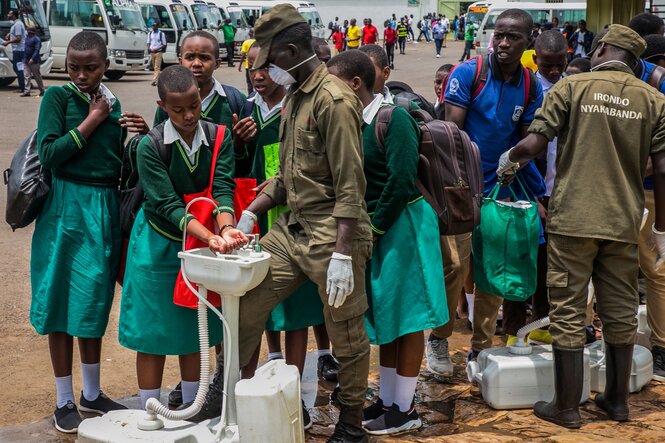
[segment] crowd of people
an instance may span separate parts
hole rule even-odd
[[[582,25],[568,38],[554,26],[535,34],[532,17],[521,9],[509,9],[496,18],[491,55],[440,67],[434,74],[435,115],[462,128],[479,147],[486,194],[500,184],[497,199],[510,200],[513,179],[524,185],[515,197],[536,201],[543,229],[538,262],[538,286],[528,303],[507,300],[476,288],[472,268],[472,232],[440,236],[437,214],[417,188],[420,128],[409,111],[420,107],[411,101],[405,108],[385,84],[393,67],[393,46],[414,37],[413,16],[385,21],[392,47],[378,45],[378,30],[367,18],[361,31],[354,19],[331,28],[335,55],[323,39],[313,39],[308,25],[292,5],[278,5],[256,22],[253,40],[243,48],[250,98],[212,76],[220,64],[218,40],[206,31],[190,32],[181,42],[180,63],[155,76],[159,100],[151,130],[143,117],[123,110],[115,94],[100,81],[108,65],[106,45],[98,33],[83,31],[72,38],[67,49],[67,70],[71,83],[47,89],[41,105],[37,131],[39,160],[53,172],[53,185],[34,227],[31,262],[31,322],[37,332],[48,337],[56,389],[55,427],[62,432],[75,433],[82,419],[78,410],[103,413],[125,406],[106,397],[100,389],[101,349],[117,278],[122,284],[118,340],[137,355],[137,376],[141,405],[160,397],[165,357],[178,355],[182,380],[169,396],[170,405],[184,408],[192,403],[199,386],[197,319],[188,291],[178,289],[182,230],[215,253],[229,253],[246,243],[248,233],[261,232],[263,249],[272,255],[267,279],[240,299],[239,351],[243,377],[251,377],[257,367],[262,336],[266,332],[270,359],[283,357],[303,372],[309,327],[315,328],[320,376],[339,383],[332,396],[341,413],[329,443],[367,442],[367,434],[386,435],[422,427],[414,400],[422,359],[437,378],[445,380],[454,373],[447,345],[457,316],[467,313],[472,334],[469,362],[492,345],[500,309],[508,346],[528,320],[550,316],[551,326],[531,332],[529,341],[553,345],[555,398],[533,406],[536,416],[570,429],[582,426],[579,404],[584,376],[583,354],[596,308],[605,342],[607,385],[594,401],[614,421],[628,420],[628,388],[636,326],[639,270],[645,276],[655,378],[665,379],[665,267],[665,81],[665,40],[662,19],[650,14],[638,14],[626,27],[615,23],[595,36]],[[121,233],[118,185],[127,132],[138,133],[135,163],[145,197],[129,232]],[[222,402],[221,324],[210,317],[209,341],[217,347],[217,367],[204,405],[194,421],[219,416]],[[456,39],[464,28],[464,15],[452,21],[430,14],[415,24],[427,40],[432,35],[439,51],[452,27]],[[370,345],[379,345],[379,393],[366,405]],[[77,408],[72,376],[73,338],[78,337],[83,385]],[[219,205],[194,214],[185,213],[185,203],[207,191]],[[533,72],[521,61],[532,44]],[[590,280],[595,288],[595,304],[587,301]],[[313,424],[303,402],[303,426]],[[148,44],[157,49],[161,41],[158,34]],[[280,332],[285,331],[285,353],[281,349]],[[476,76],[488,70],[479,88]],[[641,229],[644,207],[650,212]]]

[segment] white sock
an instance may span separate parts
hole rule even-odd
[[[408,412],[411,408],[414,398],[418,377],[407,377],[396,374],[395,393],[395,401],[401,412]]]
[[[141,402],[141,409],[145,409],[147,401],[151,398],[155,398],[159,401],[161,392],[160,388],[156,388],[158,389],[139,389],[139,393]]]
[[[473,322],[473,314],[474,298],[474,294],[472,293],[465,293],[468,306],[468,319],[472,324]]]
[[[318,357],[321,357],[327,355],[332,355],[331,350],[329,349],[319,349],[318,352]]]
[[[186,381],[182,380],[181,382],[182,392],[182,396],[183,404],[189,403],[189,402],[193,401],[197,393],[199,386],[199,381]]]
[[[98,398],[100,391],[100,363],[90,364],[81,363],[82,378],[83,386],[83,395],[87,401],[93,401]]]
[[[70,401],[75,402],[73,392],[72,375],[61,377],[55,377],[56,393],[56,406],[59,408],[65,406],[69,400]]]
[[[268,359],[269,361],[277,359],[284,359],[282,352],[269,352],[268,355]]]
[[[381,366],[379,366],[380,382],[379,393],[379,397],[382,401],[385,407],[389,407],[393,405],[395,397],[396,368],[392,368]]]

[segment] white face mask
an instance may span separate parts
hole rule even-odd
[[[296,83],[296,80],[289,72],[293,70],[315,58],[316,58],[316,54],[313,54],[312,56],[306,59],[292,67],[286,70],[283,69],[271,63],[268,68],[268,73],[271,79],[277,84],[283,86],[288,86]]]

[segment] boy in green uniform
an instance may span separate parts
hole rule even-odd
[[[363,410],[363,424],[371,435],[387,435],[420,428],[422,423],[415,409],[413,401],[424,350],[424,330],[442,325],[448,322],[443,273],[437,217],[435,211],[422,197],[416,188],[419,130],[416,122],[404,109],[384,104],[382,94],[373,94],[374,66],[370,58],[359,51],[349,51],[335,57],[328,64],[329,72],[343,79],[354,91],[365,107],[363,113],[363,134],[364,172],[368,183],[365,198],[371,220],[374,242],[373,255],[366,272],[366,285],[370,307],[366,315],[366,327],[371,344],[380,345],[380,385],[379,400]],[[380,112],[391,112],[389,121],[383,128],[384,142],[377,140],[377,127]]]
[[[79,32],[68,44],[66,70],[72,82],[62,87],[49,87],[40,106],[37,135],[39,161],[53,173],[51,189],[37,219],[32,240],[30,275],[32,291],[30,320],[37,333],[47,335],[56,386],[56,408],[53,416],[56,429],[66,433],[75,433],[82,420],[75,403],[72,378],[73,337],[78,337],[83,387],[79,402],[80,410],[101,413],[126,407],[109,399],[100,391],[100,363],[102,339],[107,326],[119,267],[121,243],[120,232],[118,183],[120,176],[122,150],[126,132],[121,125],[121,103],[101,81],[108,65],[106,45],[102,38],[93,32]]]
[[[119,344],[137,352],[137,374],[142,407],[152,398],[159,399],[164,365],[166,355],[178,355],[182,379],[181,384],[183,403],[193,401],[198,389],[200,372],[200,362],[197,320],[197,310],[174,304],[174,289],[180,268],[180,261],[177,254],[182,248],[182,230],[206,244],[214,252],[229,253],[246,242],[245,236],[233,227],[234,155],[230,128],[220,133],[216,124],[200,121],[200,97],[194,76],[186,68],[176,65],[163,70],[158,80],[159,104],[169,114],[169,119],[152,129],[150,134],[140,141],[137,151],[137,166],[146,198],[136,218],[129,241],[119,324]],[[213,216],[220,229],[218,234],[206,228],[204,220],[185,213],[185,196],[203,192],[210,183],[213,198],[218,202],[218,209],[213,210]],[[215,315],[209,311],[209,343],[220,343],[222,336],[221,325],[212,319]],[[170,158],[165,161],[153,139],[162,140]],[[215,141],[221,143],[215,159],[215,152]]]
[[[214,71],[220,66],[219,53],[219,44],[216,38],[206,31],[195,31],[186,35],[181,44],[181,54],[179,58],[179,63],[192,71],[197,81],[202,101],[201,106],[201,116],[208,119],[217,124],[222,124],[231,129],[235,122],[233,117],[234,113],[240,117],[246,97],[237,89],[227,85],[223,85],[214,78]],[[167,119],[168,115],[161,107],[157,107],[153,127]]]
[[[509,175],[547,149],[547,142],[558,135],[557,168],[547,217],[548,249],[547,284],[549,288],[551,334],[553,339],[555,394],[553,402],[537,402],[533,410],[538,417],[569,428],[579,428],[582,424],[578,406],[582,394],[584,367],[583,360],[588,282],[592,278],[596,292],[598,313],[603,323],[606,363],[606,389],[594,401],[615,421],[628,421],[628,399],[638,302],[638,236],[644,208],[643,183],[648,157],[653,161],[656,216],[652,230],[659,257],[657,267],[665,256],[665,114],[665,98],[655,89],[635,77],[635,70],[646,44],[636,32],[622,25],[611,25],[608,32],[592,49],[592,73],[564,78],[551,88],[529,129],[529,135],[500,157],[497,174]]]

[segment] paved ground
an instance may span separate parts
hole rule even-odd
[[[582,409],[586,425],[580,431],[569,432],[539,420],[528,411],[495,411],[485,405],[477,389],[466,382],[464,375],[464,356],[468,350],[469,334],[460,319],[450,345],[457,376],[442,384],[423,374],[416,399],[425,424],[421,431],[389,439],[375,439],[371,441],[436,442],[445,441],[502,442],[527,440],[561,442],[594,441],[663,441],[665,437],[665,383],[652,382],[642,393],[631,396],[632,421],[621,425],[605,420],[602,413],[588,402]],[[0,255],[6,258],[0,262],[0,275],[5,282],[0,297],[0,382],[4,393],[0,405],[0,442],[69,442],[75,440],[52,431],[49,417],[53,412],[54,390],[46,340],[36,334],[30,325],[28,315],[30,298],[29,267],[31,227],[14,232],[3,222],[0,226]],[[113,398],[124,398],[129,406],[136,405],[136,390],[134,354],[116,344],[119,292],[109,326],[103,354],[102,387]],[[21,98],[10,89],[0,89],[0,167],[7,168],[18,143],[35,127],[40,98]],[[433,99],[432,81],[434,72],[439,65],[456,61],[464,48],[458,43],[451,43],[440,60],[433,57],[433,44],[409,44],[406,55],[397,55],[396,68],[391,78],[408,82],[418,92]],[[141,113],[151,122],[155,108],[156,89],[150,86],[150,76],[146,73],[137,73],[108,84],[121,101],[124,110]],[[327,383],[317,385],[313,357],[308,362],[304,384],[307,405],[316,405],[313,415],[316,424],[308,434],[308,441],[322,441],[333,431],[329,425],[336,417],[336,409],[326,405],[327,395],[333,387]],[[216,78],[244,90],[244,74],[223,66],[217,71]],[[177,360],[168,358],[164,379],[165,390],[170,389],[178,380]],[[48,85],[63,84],[67,79],[65,75],[54,75],[45,79]],[[80,372],[75,359],[74,372],[75,390],[80,389]],[[369,382],[373,392],[377,385],[375,363]],[[0,207],[5,207],[5,191],[0,193]]]

